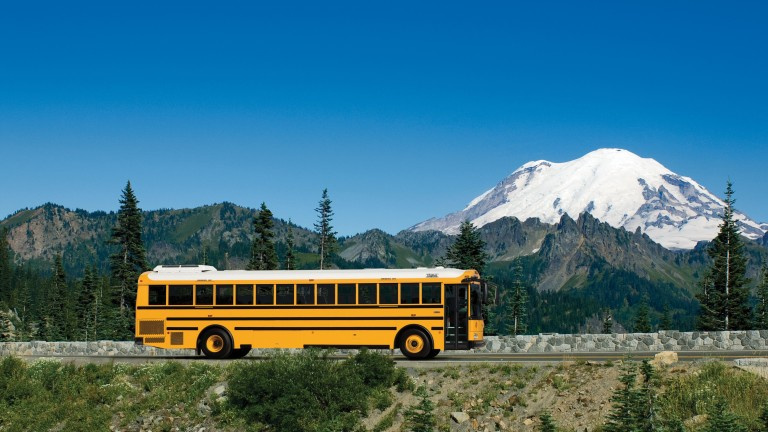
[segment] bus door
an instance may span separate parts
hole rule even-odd
[[[445,284],[445,349],[468,349],[468,288],[467,284]]]

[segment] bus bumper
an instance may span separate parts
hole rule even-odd
[[[469,341],[469,347],[470,349],[477,348],[481,348],[485,346],[486,344],[487,343],[483,340],[479,340],[481,341]]]

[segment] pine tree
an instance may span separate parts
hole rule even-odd
[[[291,220],[289,218],[288,223],[288,232],[286,238],[286,250],[284,267],[286,270],[290,270],[295,269],[296,265],[296,261],[294,249],[295,247],[294,241],[294,237]]]
[[[747,286],[749,280],[745,277],[747,259],[744,252],[744,245],[741,239],[739,229],[734,219],[734,202],[732,184],[729,179],[727,183],[724,214],[718,235],[713,241],[708,253],[713,260],[710,272],[714,289],[718,301],[713,304],[719,320],[723,325],[711,330],[745,330],[751,328],[751,310],[748,303],[749,292]]]
[[[278,262],[273,240],[274,235],[272,230],[274,225],[272,212],[267,207],[263,201],[260,208],[253,221],[255,233],[252,244],[252,248],[251,259],[247,267],[250,270],[273,270],[278,268]]]
[[[619,379],[622,386],[615,390],[611,398],[612,406],[611,412],[608,414],[607,421],[603,428],[603,432],[639,432],[640,428],[638,416],[638,395],[636,389],[636,384],[637,376],[635,364],[627,363],[622,374]]]
[[[611,310],[607,307],[604,311],[603,316],[603,324],[602,333],[605,334],[610,334],[612,333],[613,325],[613,319]]]
[[[7,240],[8,234],[8,230],[5,226],[0,229],[0,308],[3,305],[8,306],[12,305],[10,301],[12,288],[11,284],[12,276],[12,271],[11,250]]]
[[[658,381],[658,377],[653,367],[648,360],[643,360],[640,369],[641,369],[642,381],[641,385],[637,392],[637,408],[638,428],[643,432],[652,432],[656,430],[655,425],[656,423],[654,405],[655,401],[655,389]]]
[[[672,330],[671,315],[671,311],[669,305],[665,303],[662,310],[662,313],[659,324],[659,330]]]
[[[548,411],[544,411],[540,416],[541,424],[540,429],[538,429],[542,432],[556,432],[557,428],[551,415]]]
[[[89,265],[85,270],[84,276],[81,284],[76,306],[77,316],[77,338],[80,340],[92,340],[95,336],[95,331],[96,314],[98,310],[97,297],[97,282],[95,272]]]
[[[635,318],[635,332],[644,333],[651,332],[651,327],[649,317],[649,311],[648,302],[647,298],[644,298],[638,307]]]
[[[434,431],[437,424],[434,412],[434,404],[428,397],[423,396],[418,404],[410,408],[406,411],[405,416],[412,432],[430,432]]]
[[[711,276],[708,272],[700,281],[700,290],[695,296],[699,300],[700,306],[699,314],[696,319],[696,329],[703,331],[707,331],[721,329],[723,325],[723,322],[719,315],[719,310],[721,302],[721,296],[719,292],[715,290]]]
[[[747,428],[740,424],[738,417],[729,410],[726,401],[720,397],[714,404],[709,413],[708,422],[702,432],[747,432]]]
[[[756,293],[757,301],[755,308],[755,323],[754,327],[757,329],[768,329],[768,268],[764,265],[762,269],[762,275],[760,284],[757,289]]]
[[[20,283],[17,295],[16,313],[19,320],[19,325],[17,329],[17,340],[22,342],[33,339],[32,329],[30,321],[31,319],[32,306],[31,299],[27,281],[25,280]]]
[[[138,207],[138,201],[128,180],[119,201],[121,206],[117,214],[117,224],[112,228],[111,243],[118,246],[117,252],[110,256],[110,262],[112,283],[115,288],[113,302],[113,306],[119,308],[119,315],[116,323],[119,331],[117,337],[121,339],[132,337],[133,318],[135,303],[136,284],[140,274],[149,269],[141,236],[142,232],[142,216],[141,211]]]
[[[337,246],[336,233],[333,229],[331,222],[334,214],[331,208],[331,202],[326,187],[323,191],[321,200],[318,206],[315,210],[318,215],[318,221],[314,224],[315,232],[318,236],[318,249],[320,257],[320,269],[331,268],[330,258],[336,250]]]
[[[460,226],[458,235],[454,243],[449,247],[443,260],[449,266],[461,269],[473,269],[483,274],[486,265],[489,258],[488,254],[484,251],[485,246],[485,242],[481,239],[478,231],[470,221],[465,220]]]
[[[51,341],[61,341],[66,339],[66,316],[68,292],[66,277],[63,266],[63,261],[61,255],[56,255],[54,260],[53,275],[47,290],[47,294],[43,300],[42,307],[42,321],[41,336],[44,340]]]
[[[513,280],[513,285],[509,294],[509,298],[505,305],[505,312],[507,323],[506,329],[508,334],[515,336],[526,333],[526,313],[528,297],[527,292],[522,280],[522,268],[518,260],[515,266],[515,272]]]

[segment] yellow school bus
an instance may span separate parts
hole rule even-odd
[[[188,348],[211,358],[236,358],[244,356],[253,348],[294,348],[317,347],[399,349],[409,359],[433,358],[442,350],[468,349],[483,344],[483,324],[481,305],[487,296],[487,288],[477,271],[446,268],[336,270],[218,271],[209,265],[160,266],[139,276],[136,302],[135,344],[164,348]]]

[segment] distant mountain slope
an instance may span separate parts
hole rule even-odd
[[[616,149],[599,149],[571,162],[559,163],[537,161],[526,163],[493,188],[474,199],[462,210],[438,219],[430,219],[409,229],[415,231],[435,230],[455,235],[461,222],[468,219],[479,227],[504,217],[516,217],[521,220],[536,218],[545,223],[556,224],[565,213],[575,219],[585,212],[612,226],[633,232],[638,228],[664,247],[672,249],[692,249],[700,240],[709,241],[716,235],[724,204],[719,198],[691,179],[674,173],[652,159],[640,157],[626,150]],[[737,212],[736,217],[744,236],[756,240],[765,235],[768,225],[762,225]]]

